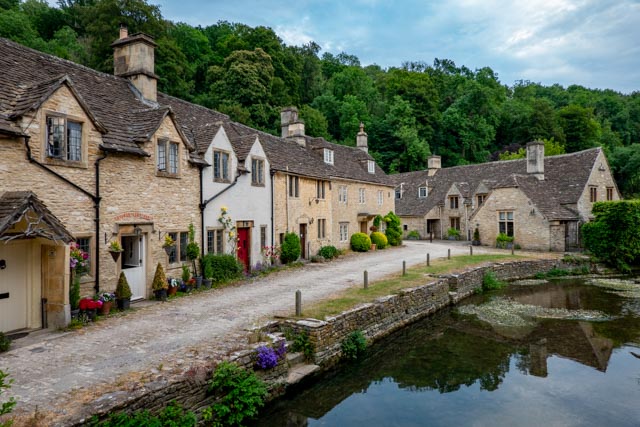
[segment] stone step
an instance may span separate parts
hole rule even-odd
[[[306,358],[305,357],[303,353],[299,352],[294,352],[296,353],[287,353],[287,357],[286,355],[288,366],[292,366],[300,364],[304,364]]]
[[[307,376],[312,374],[320,369],[320,366],[313,364],[299,364],[290,368],[288,374],[287,381],[288,385],[292,385],[297,383]]]

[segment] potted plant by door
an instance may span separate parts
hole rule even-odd
[[[110,242],[108,250],[112,257],[115,263],[116,262],[117,262],[119,258],[121,253],[123,252],[123,248],[117,240],[115,240]]]
[[[186,251],[187,258],[192,262],[192,267],[193,277],[196,281],[195,285],[196,289],[200,287],[202,283],[202,276],[198,274],[197,270],[196,261],[200,254],[200,250],[199,246],[195,241],[195,229],[192,223],[189,226],[189,243],[187,244]]]
[[[188,265],[182,265],[182,276],[181,274],[182,281],[182,285],[181,290],[184,292],[190,292],[192,287],[192,285],[190,281],[191,279],[191,273]]]
[[[113,302],[115,298],[115,294],[107,292],[102,292],[99,297],[99,300],[102,301],[102,306],[100,310],[100,314],[103,315],[108,315],[112,306]]]
[[[204,278],[203,281],[203,287],[206,289],[210,289],[212,285],[213,269],[212,258],[214,255],[209,253],[204,256],[202,260],[202,269]]]
[[[162,301],[167,301],[167,293],[168,285],[162,264],[158,262],[157,266],[152,284],[152,289],[154,292],[156,299]]]
[[[460,231],[457,229],[452,227],[447,230],[448,239],[451,240],[458,240],[460,236]]]
[[[166,234],[164,238],[163,248],[167,255],[169,256],[175,247],[175,242],[173,238],[168,234]]]
[[[115,294],[117,305],[119,310],[125,310],[130,308],[130,301],[132,293],[125,275],[124,272],[121,272],[119,278]]]
[[[168,296],[171,296],[176,294],[180,285],[180,281],[177,279],[173,278],[169,278],[167,281],[168,285],[167,292]]]
[[[476,246],[480,246],[480,236],[479,229],[476,227],[473,234],[473,238],[472,245]]]

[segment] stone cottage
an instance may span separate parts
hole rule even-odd
[[[514,238],[514,243],[528,249],[560,251],[570,250],[580,246],[579,225],[591,219],[591,209],[594,202],[606,200],[620,200],[620,195],[601,147],[575,153],[544,157],[544,143],[536,141],[527,144],[527,158],[523,159],[444,168],[440,168],[440,158],[436,156],[429,157],[427,170],[389,176],[395,182],[396,209],[403,222],[406,232],[417,231],[421,237],[447,238],[448,230],[452,228],[459,231],[462,239],[472,240],[474,231],[478,229],[482,245],[495,245],[497,235],[502,232]]]

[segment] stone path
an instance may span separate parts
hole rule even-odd
[[[0,369],[9,373],[14,382],[11,392],[19,402],[15,411],[32,413],[37,407],[40,412],[52,412],[61,415],[73,413],[73,406],[98,397],[105,390],[115,390],[141,376],[188,369],[190,365],[199,361],[225,357],[246,342],[247,329],[257,326],[273,315],[290,315],[294,309],[294,292],[301,289],[304,304],[325,298],[347,287],[361,286],[363,269],[369,270],[369,280],[374,281],[391,274],[400,274],[403,259],[409,266],[425,262],[426,252],[430,253],[432,259],[446,257],[448,247],[454,255],[468,253],[468,245],[457,243],[435,243],[407,241],[403,247],[363,254],[354,254],[326,264],[308,264],[301,268],[277,273],[235,286],[195,294],[166,303],[145,304],[128,315],[110,318],[75,332],[50,332],[42,334],[39,341],[10,351],[0,355]],[[488,252],[488,248],[474,248],[476,253]]]

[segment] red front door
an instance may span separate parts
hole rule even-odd
[[[244,264],[245,271],[249,271],[250,261],[250,228],[238,228],[237,254],[238,260]]]

